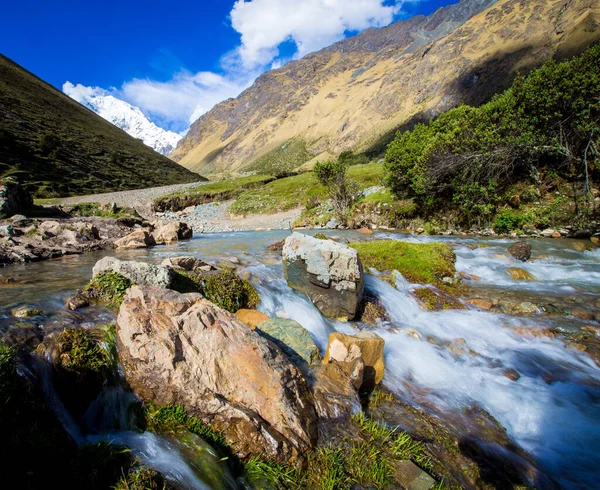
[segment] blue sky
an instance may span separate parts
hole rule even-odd
[[[20,0],[3,4],[0,52],[60,89],[68,81],[70,94],[78,99],[104,93],[110,93],[138,106],[159,125],[179,132],[185,130],[190,123],[220,100],[235,96],[264,71],[323,47],[350,34],[372,26],[377,27],[419,13],[427,14],[456,0],[420,0],[396,2],[388,0],[226,0],[169,2],[152,0],[99,2],[64,0],[60,2]]]

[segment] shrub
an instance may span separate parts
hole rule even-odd
[[[332,202],[334,215],[339,220],[341,224],[346,225],[349,218],[352,207],[357,202],[359,195],[359,189],[357,184],[347,178],[347,164],[339,160],[335,162],[316,163],[313,170],[319,182],[326,187]]]

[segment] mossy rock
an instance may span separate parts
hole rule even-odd
[[[210,301],[224,309],[232,313],[242,309],[255,309],[258,305],[260,301],[259,294],[249,282],[242,279],[237,275],[235,269],[230,268],[226,268],[219,271],[200,275],[187,271],[174,270],[175,277],[173,283],[173,289],[182,293],[199,292]]]
[[[381,272],[388,272],[388,278],[391,278],[391,272],[396,270],[411,283],[422,284],[430,284],[445,290],[451,289],[455,286],[444,282],[444,278],[454,278],[456,271],[455,266],[456,256],[448,245],[436,242],[432,243],[411,243],[392,240],[379,240],[370,242],[352,243],[351,247],[358,251],[361,260],[365,268],[373,268]]]
[[[111,308],[118,309],[124,298],[126,291],[135,284],[127,278],[117,273],[108,271],[109,272],[103,272],[97,275],[87,284],[83,290],[78,290],[75,295],[76,298],[83,298],[91,302],[101,303]]]
[[[314,364],[321,360],[319,350],[310,334],[307,330],[294,320],[278,318],[272,318],[257,325],[256,330],[259,334],[273,342],[281,348],[283,352],[291,358],[293,362],[299,365]]]
[[[466,309],[466,307],[456,298],[448,294],[441,291],[436,291],[429,288],[426,287],[414,289],[413,293],[419,300],[422,306],[427,310],[434,311],[456,309]]]

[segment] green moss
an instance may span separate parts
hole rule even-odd
[[[127,290],[134,284],[130,280],[114,272],[103,272],[92,279],[84,289],[84,293],[91,299],[103,302],[109,307],[118,308],[122,302]]]
[[[175,271],[174,289],[182,293],[199,292],[209,300],[222,308],[234,313],[241,308],[254,309],[258,306],[260,299],[258,293],[250,283],[240,278],[234,269],[224,269],[216,273],[212,273],[200,276],[188,272],[180,271]]]
[[[328,240],[328,237],[323,233],[317,233],[313,237],[321,240]]]
[[[397,270],[410,282],[421,284],[430,284],[447,289],[448,285],[442,282],[443,277],[453,277],[456,271],[454,264],[456,258],[454,253],[448,245],[440,243],[429,243],[419,244],[388,240],[376,240],[378,241],[349,244],[351,247],[357,250],[364,266],[368,268],[373,268],[381,272]]]
[[[89,376],[93,376],[99,380],[103,380],[113,373],[114,365],[114,359],[110,353],[109,348],[102,337],[87,330],[75,329],[66,329],[60,335],[56,342],[59,347],[60,353],[59,361],[62,368],[80,377],[85,377],[89,382]]]

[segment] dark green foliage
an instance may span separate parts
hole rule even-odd
[[[317,233],[313,237],[321,240],[328,240],[328,237],[323,233]]]
[[[388,148],[385,162],[389,184],[396,195],[413,197],[424,214],[452,205],[457,210],[461,221],[468,224],[489,223],[501,201],[503,191],[520,180],[530,180],[536,184],[540,169],[548,169],[573,183],[576,212],[582,212],[579,203],[591,206],[591,184],[597,178],[598,140],[600,132],[600,45],[596,45],[581,55],[563,63],[552,61],[525,77],[519,77],[510,89],[478,108],[463,106],[450,110],[427,124],[417,124],[414,129],[398,135]]]
[[[163,476],[159,473],[151,469],[144,467],[135,467],[130,469],[127,475],[122,477],[113,488],[116,490],[164,490],[174,488],[170,485],[168,485]]]
[[[222,308],[233,313],[243,308],[252,309],[256,308],[260,302],[260,298],[257,292],[250,283],[240,278],[234,269],[227,268],[214,273],[207,274],[200,276],[184,271],[175,271],[174,289],[182,293],[199,292],[209,300]]]
[[[348,166],[363,164],[369,163],[369,158],[363,154],[356,154],[351,151],[344,151],[339,155],[338,160],[342,163]]]
[[[0,177],[11,175],[18,178],[37,197],[53,197],[123,190],[197,181],[200,177],[158,153],[22,68],[0,54]]]
[[[122,302],[126,292],[133,284],[130,280],[114,272],[103,272],[92,279],[85,288],[84,292],[92,299],[100,301],[113,308],[118,308]]]

